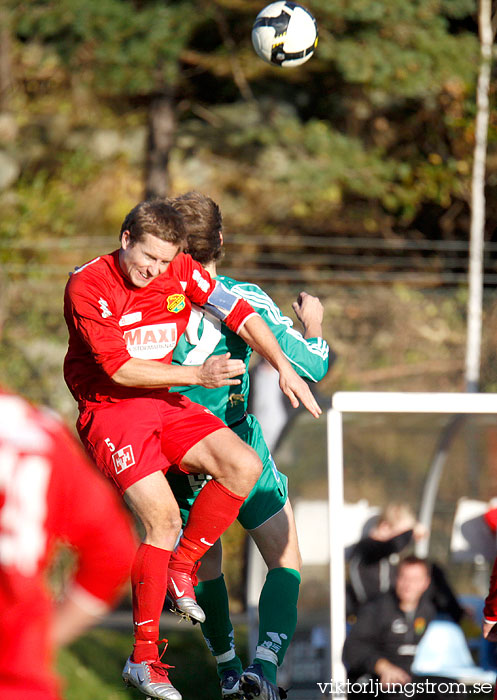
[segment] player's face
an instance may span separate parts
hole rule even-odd
[[[120,267],[127,278],[137,287],[145,287],[151,282],[166,271],[170,263],[180,250],[180,245],[162,240],[150,234],[146,234],[143,238],[132,245],[129,236],[129,232],[125,231],[121,238],[121,249],[119,255]]]

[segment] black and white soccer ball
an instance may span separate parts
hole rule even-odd
[[[316,21],[309,11],[297,3],[286,1],[279,1],[268,4],[257,16],[252,29],[252,42],[255,50],[259,57],[268,62],[281,67],[296,67],[306,62],[313,54],[318,42],[318,33]]]

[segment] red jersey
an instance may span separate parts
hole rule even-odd
[[[55,417],[33,407],[19,397],[0,391],[0,627],[0,697],[5,700],[58,700],[57,682],[52,670],[50,641],[52,607],[44,576],[57,541],[63,540],[75,549],[77,556],[77,569],[73,579],[74,594],[99,611],[115,600],[129,574],[136,547],[134,535],[127,515],[122,508],[118,496],[89,462],[68,432]]]
[[[124,275],[119,264],[119,250],[89,262],[72,275],[66,287],[64,313],[69,332],[69,346],[64,365],[64,375],[70,390],[82,409],[96,403],[162,394],[168,389],[147,389],[121,386],[112,381],[111,376],[132,357],[171,363],[172,353],[189,320],[191,304],[215,306],[217,312],[231,330],[237,331],[254,311],[250,305],[242,299],[217,291],[221,285],[210,277],[209,273],[190,256],[182,253],[174,258],[165,272],[143,288],[135,287]]]
[[[486,599],[483,614],[484,618],[490,622],[497,622],[497,558],[494,562],[490,580],[489,592]]]

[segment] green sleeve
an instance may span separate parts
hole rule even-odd
[[[306,379],[316,382],[320,381],[325,375],[328,369],[329,357],[330,350],[327,342],[321,338],[315,338],[305,339],[301,333],[293,328],[293,323],[291,319],[283,314],[274,301],[257,285],[248,283],[236,282],[227,278],[220,278],[226,285],[228,279],[231,283],[231,290],[242,297],[253,306],[269,326],[277,339],[285,355],[299,375]]]

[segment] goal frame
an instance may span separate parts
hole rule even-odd
[[[342,652],[346,634],[345,591],[345,553],[344,542],[340,525],[343,521],[344,507],[344,492],[343,415],[353,413],[407,413],[446,414],[450,416],[456,414],[497,414],[497,394],[469,393],[452,393],[384,392],[359,392],[338,392],[333,395],[331,408],[327,412],[327,440],[329,520],[330,574],[330,662],[331,678],[334,683],[346,683],[346,672],[342,660]]]

